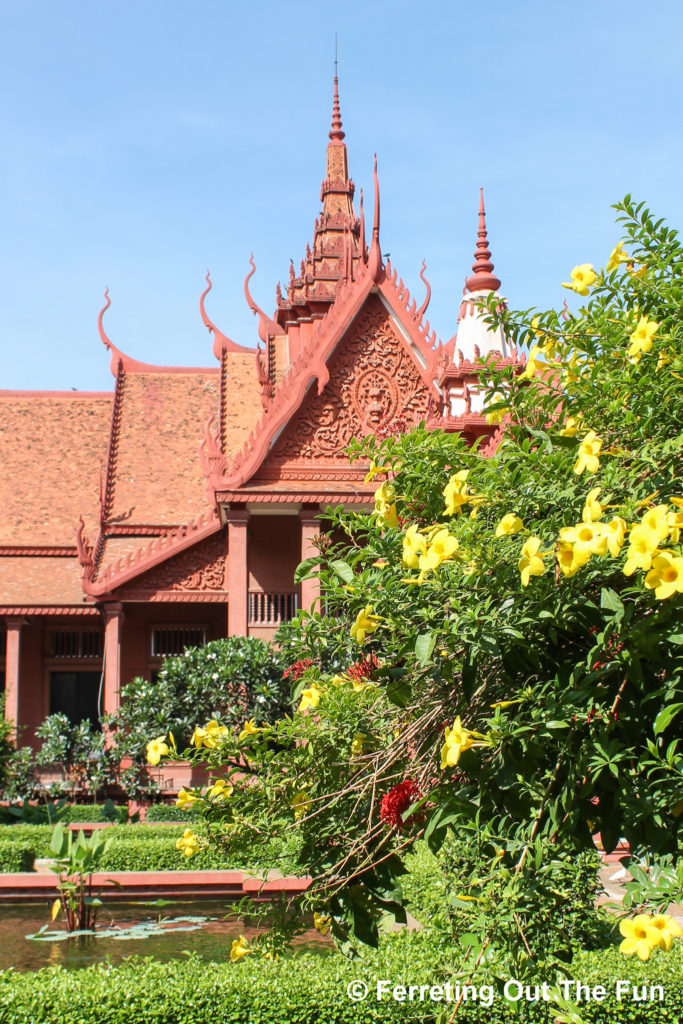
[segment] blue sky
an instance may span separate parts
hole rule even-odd
[[[113,301],[105,322],[113,343],[135,358],[154,363],[214,365],[210,340],[198,314],[198,301],[208,266],[214,282],[208,312],[224,333],[243,344],[256,344],[255,321],[243,301],[242,284],[252,250],[258,267],[251,290],[268,313],[273,312],[275,282],[287,279],[289,259],[301,260],[317,212],[331,110],[334,28],[339,32],[339,68],[342,114],[353,179],[371,193],[372,153],[377,150],[382,194],[381,246],[420,301],[419,267],[425,257],[433,290],[429,319],[444,340],[454,334],[462,285],[473,259],[479,184],[484,186],[494,264],[512,307],[560,305],[567,294],[559,286],[576,262],[603,263],[619,236],[610,205],[629,192],[679,229],[683,223],[681,115],[683,10],[678,2],[661,0],[652,16],[632,0],[565,4],[542,2],[355,2],[336,5],[161,0],[35,0],[30,5],[6,2],[0,8],[0,68],[2,151],[0,163],[0,388],[110,389],[109,359],[98,338],[96,320],[106,285]]]

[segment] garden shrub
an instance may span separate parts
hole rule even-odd
[[[187,809],[182,809],[174,804],[154,804],[147,808],[145,817],[145,821],[150,822],[179,822],[196,817],[196,811],[191,808]]]
[[[34,849],[30,847],[24,842],[11,839],[0,838],[0,873],[33,872],[36,854]]]
[[[592,902],[596,837],[609,852],[624,836],[634,856],[677,855],[683,817],[683,628],[683,325],[681,321],[683,250],[675,234],[628,198],[618,207],[625,237],[598,273],[579,265],[566,284],[584,303],[575,311],[512,314],[493,296],[487,317],[519,351],[530,348],[525,369],[492,356],[481,370],[487,416],[504,421],[499,444],[484,455],[463,437],[419,428],[407,435],[354,441],[349,454],[377,478],[374,514],[327,508],[332,541],[299,567],[296,578],[318,577],[328,617],[304,612],[286,630],[287,659],[297,658],[303,672],[293,687],[293,711],[270,726],[206,720],[193,736],[192,760],[207,767],[219,782],[185,796],[201,809],[212,835],[239,854],[259,837],[299,835],[299,869],[316,877],[316,884],[291,906],[290,926],[311,911],[327,919],[342,950],[377,944],[380,931],[404,917],[405,852],[421,837],[437,853],[451,830],[477,846],[448,912],[455,940],[467,922],[469,941],[461,960],[476,972],[490,955],[507,955],[515,972],[546,971],[569,959],[578,941],[601,942],[599,921],[582,916],[582,902]]]
[[[132,957],[117,968],[106,963],[72,972],[53,967],[25,975],[10,971],[0,973],[0,1024],[150,1024],[298,1024],[308,1024],[319,1019],[327,1024],[371,1024],[377,1022],[411,1021],[415,1024],[435,1024],[449,1019],[455,1004],[374,999],[376,979],[387,979],[398,985],[444,984],[450,975],[448,950],[424,933],[403,933],[383,939],[378,950],[366,950],[362,960],[351,963],[340,956],[305,952],[276,961],[243,959],[239,964],[209,963],[197,957],[162,964],[149,958]],[[671,955],[657,954],[646,965],[636,960],[623,971],[623,960],[616,950],[578,955],[568,970],[568,978],[607,988],[605,1002],[580,1002],[581,1019],[587,1024],[678,1024],[683,1017],[683,959],[679,945]],[[470,1000],[462,1003],[455,1021],[465,1024],[506,1024],[521,1020],[525,1024],[550,1024],[559,1014],[558,1006],[544,1002],[507,1005],[497,995],[491,1008]],[[632,985],[662,985],[665,1001],[634,1002],[629,998],[615,1000],[615,984],[618,979],[629,979]],[[347,985],[354,979],[364,980],[372,993],[362,1002],[352,1002],[347,995]],[[478,986],[491,980],[481,976]]]

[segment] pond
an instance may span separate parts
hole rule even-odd
[[[205,959],[219,962],[229,960],[232,943],[241,933],[250,940],[258,931],[229,913],[227,902],[212,901],[176,902],[162,906],[146,903],[115,903],[99,909],[97,933],[68,936],[62,930],[59,917],[54,925],[49,924],[51,904],[5,904],[0,915],[0,969],[13,968],[20,971],[34,971],[46,966],[59,966],[76,969],[106,960],[115,965],[131,954],[151,956],[160,961],[182,958],[190,952]],[[328,950],[331,945],[312,928],[296,940],[297,948],[321,951]],[[47,925],[55,939],[26,937],[35,934]]]

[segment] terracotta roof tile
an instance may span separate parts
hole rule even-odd
[[[78,517],[82,512],[86,521],[86,531],[92,539],[97,530],[100,467],[105,462],[113,396],[105,394],[0,392],[0,544],[74,544]]]
[[[84,596],[81,584],[81,567],[75,558],[27,557],[1,557],[0,562],[0,606],[23,605],[84,605]]]
[[[169,525],[191,520],[207,508],[207,484],[202,472],[199,453],[205,423],[217,409],[219,378],[218,370],[186,372],[135,372],[125,374],[116,457],[110,522]]]
[[[263,412],[255,363],[256,352],[248,354],[229,352],[227,355],[225,379],[223,385],[225,390],[224,401],[225,417],[223,427],[223,449],[228,460],[241,449],[250,432],[258,424]]]

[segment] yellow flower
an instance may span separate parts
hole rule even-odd
[[[526,366],[524,370],[519,376],[519,380],[530,379],[541,369],[547,368],[548,364],[537,357],[542,354],[542,350],[535,344],[531,349],[528,356]]]
[[[561,540],[558,542],[556,555],[560,569],[566,577],[572,577],[590,558],[591,551],[586,547],[566,541]]]
[[[622,517],[617,516],[612,518],[605,526],[607,545],[609,551],[612,557],[617,557],[621,551],[624,541],[627,528],[627,524]]]
[[[671,359],[667,352],[662,349],[659,354],[656,370],[660,370],[665,366],[671,363]]]
[[[680,539],[681,531],[683,528],[683,512],[680,511],[676,512],[669,512],[667,518],[667,522],[669,529],[670,538],[673,544],[680,544]]]
[[[191,828],[184,830],[183,836],[177,839],[175,845],[176,849],[183,852],[186,858],[191,858],[199,851],[199,842],[198,838]]]
[[[662,551],[652,558],[651,567],[644,580],[645,587],[649,589],[655,589],[655,596],[660,600],[667,599],[675,593],[683,593],[683,557],[674,557],[670,551]]]
[[[649,510],[642,516],[641,525],[647,529],[657,534],[660,541],[665,540],[668,536],[670,531],[669,520],[669,511],[666,504],[660,504]]]
[[[381,621],[380,617],[373,615],[373,605],[368,605],[358,613],[355,621],[350,630],[351,636],[354,639],[362,646],[364,644],[366,635],[375,631]]]
[[[628,356],[634,358],[636,362],[640,359],[641,354],[649,352],[652,347],[652,340],[659,327],[658,323],[654,321],[650,321],[646,316],[641,317],[635,330],[630,336],[630,345],[627,352]]]
[[[178,794],[176,801],[176,805],[183,810],[189,809],[196,802],[197,798],[194,794],[184,789],[181,789]]]
[[[648,570],[651,566],[653,557],[658,549],[660,538],[658,534],[642,525],[635,525],[631,530],[629,536],[629,545],[627,551],[627,560],[624,566],[624,574],[630,576],[638,569]]]
[[[301,790],[295,794],[292,803],[292,808],[294,811],[295,820],[298,820],[306,814],[310,810],[312,803],[308,795],[305,790]]]
[[[215,799],[226,799],[230,797],[234,791],[234,787],[225,780],[223,779],[218,779],[207,791],[207,797]]]
[[[560,540],[574,545],[580,549],[585,549],[590,557],[591,554],[601,555],[605,554],[607,549],[607,540],[605,524],[588,522],[581,522],[574,527],[562,528],[560,532]]]
[[[583,521],[588,523],[599,520],[602,516],[604,506],[597,501],[597,496],[600,492],[602,488],[598,487],[590,490],[587,496],[582,515]]]
[[[169,753],[169,747],[165,740],[165,736],[159,736],[147,744],[147,760],[148,764],[155,766],[159,764],[161,758]]]
[[[597,436],[594,431],[590,430],[579,446],[579,454],[574,469],[574,474],[581,475],[585,470],[591,474],[596,473],[599,467],[599,457],[602,445],[602,441]]]
[[[463,752],[477,746],[484,746],[489,745],[489,741],[482,734],[468,730],[462,724],[459,715],[453,724],[452,728],[446,727],[445,732],[445,741],[441,751],[441,770],[457,765]]]
[[[538,550],[541,544],[541,539],[533,535],[525,543],[522,548],[520,558],[518,564],[518,568],[521,574],[522,586],[527,586],[531,575],[537,576],[545,573],[546,567],[543,562],[544,554],[538,554]]]
[[[575,436],[580,426],[581,417],[569,416],[565,422],[565,426],[560,432],[560,436],[566,436],[571,437]]]
[[[504,417],[510,414],[510,407],[504,406],[494,411],[488,411],[484,410],[487,423],[492,424],[499,424],[503,422]],[[505,400],[505,395],[499,392],[495,392],[489,399],[490,405],[495,405]]]
[[[244,936],[240,934],[239,939],[233,940],[230,954],[230,958],[233,963],[252,952],[252,950]]]
[[[330,915],[322,915],[315,911],[314,916],[314,927],[319,931],[322,936],[325,936],[329,930],[330,926]]]
[[[317,708],[323,692],[313,683],[309,688],[303,690],[301,694],[301,698],[298,710],[303,711],[309,708]]]
[[[574,267],[570,274],[571,282],[562,282],[562,287],[572,290],[583,296],[587,295],[591,286],[595,283],[597,277],[592,264],[585,263]]]
[[[435,533],[426,553],[419,558],[419,567],[423,572],[435,569],[443,562],[451,560],[454,553],[459,547],[459,543],[457,539],[449,534],[448,530],[444,528]]]
[[[641,960],[647,961],[653,948],[659,946],[661,937],[661,930],[652,926],[652,919],[646,915],[642,914],[632,919],[624,919],[620,921],[619,929],[624,938],[619,948],[622,953],[629,956],[636,953]]]
[[[406,531],[403,541],[403,549],[402,556],[403,564],[410,568],[418,568],[419,562],[419,556],[426,553],[427,547],[427,542],[425,537],[419,532],[419,528],[417,524],[412,524]]]
[[[466,494],[466,481],[469,471],[467,470],[461,470],[450,478],[442,493],[446,501],[445,514],[450,515],[459,515],[462,507],[469,500]]]
[[[509,536],[513,535],[520,531],[524,528],[522,521],[515,513],[509,513],[503,516],[496,529],[495,534],[496,537]]]
[[[396,505],[393,500],[395,493],[393,485],[387,482],[383,482],[375,492],[374,496],[375,504],[375,513],[383,520],[384,524],[395,529],[398,525]]]
[[[680,937],[683,935],[683,930],[670,914],[657,914],[651,920],[651,927],[657,930],[660,934],[659,946],[666,951],[670,949],[673,938]]]
[[[371,461],[370,468],[364,479],[364,482],[367,483],[371,482],[375,476],[386,473],[388,471],[383,467],[377,466],[374,461]]]
[[[607,274],[618,268],[621,263],[628,263],[633,259],[624,251],[623,242],[618,242],[617,244],[611,253],[606,266]]]
[[[243,727],[238,736],[238,742],[241,742],[251,736],[264,731],[263,727],[257,727],[253,719],[245,722]]]
[[[361,732],[359,732],[354,735],[350,749],[352,757],[353,756],[361,755],[364,751],[365,743],[367,739],[367,735]]]
[[[191,744],[198,748],[203,746],[211,750],[221,744],[228,735],[229,731],[226,726],[222,726],[214,719],[209,722],[205,727],[196,727],[191,738]]]

